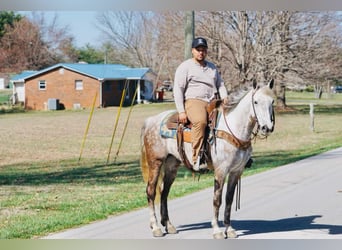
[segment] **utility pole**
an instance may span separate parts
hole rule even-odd
[[[194,17],[195,16],[194,11],[186,11],[185,14],[185,28],[184,26],[185,34],[185,51],[184,58],[187,59],[191,58],[192,56],[191,51],[192,47],[191,49],[192,40],[194,39],[195,28]]]

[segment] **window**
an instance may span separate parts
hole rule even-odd
[[[46,81],[44,80],[40,80],[38,83],[38,89],[41,90],[46,90]]]
[[[81,80],[75,80],[75,89],[78,90],[83,90],[83,81]]]

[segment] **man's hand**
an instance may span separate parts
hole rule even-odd
[[[229,100],[227,96],[226,98],[223,99],[223,104],[226,106],[230,105],[229,104]]]
[[[187,117],[186,113],[184,112],[180,112],[182,113],[179,113],[178,119],[180,123],[185,124],[186,124],[188,120]]]

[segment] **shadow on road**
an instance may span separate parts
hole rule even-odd
[[[247,235],[267,233],[282,232],[301,230],[328,230],[330,235],[342,234],[342,225],[335,225],[319,224],[314,222],[315,219],[323,216],[319,215],[313,215],[311,216],[296,216],[296,217],[278,220],[240,220],[232,221],[232,225],[235,229],[239,231],[243,231],[243,235]],[[179,232],[183,231],[204,229],[211,228],[211,222],[203,222],[205,223],[187,224],[181,225],[177,228]],[[224,222],[220,221],[220,226],[224,227],[223,223]]]

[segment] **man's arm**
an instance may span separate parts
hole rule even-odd
[[[173,89],[174,99],[177,111],[180,113],[185,112],[184,101],[185,98],[184,97],[186,84],[187,78],[187,72],[182,64],[176,69],[176,71],[174,81],[174,85]]]

